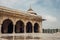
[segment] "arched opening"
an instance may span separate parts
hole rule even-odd
[[[24,33],[24,23],[23,22],[19,20],[19,21],[16,22],[15,28],[15,32],[18,33]]]
[[[34,26],[34,32],[37,33],[39,32],[39,27],[38,23],[35,23]]]
[[[26,26],[26,32],[28,33],[32,33],[32,23],[30,22],[28,22]]]
[[[5,19],[7,20],[4,20],[1,28],[1,32],[4,33],[13,33],[13,22],[9,19]]]

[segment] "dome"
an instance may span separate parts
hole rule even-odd
[[[31,8],[27,10],[29,11],[34,11],[31,9]]]
[[[31,7],[30,5],[30,7],[27,11],[31,14],[37,15],[33,10]]]

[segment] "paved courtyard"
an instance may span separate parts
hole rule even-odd
[[[42,35],[41,33],[41,38],[39,39],[17,39],[19,38],[15,39],[17,38],[13,39],[13,37],[7,38],[9,39],[4,38],[0,38],[0,40],[60,40],[60,33],[56,33],[50,34],[43,33]]]

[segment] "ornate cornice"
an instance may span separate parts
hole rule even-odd
[[[37,15],[32,15],[28,13],[23,12],[18,10],[14,10],[6,7],[0,6],[0,14],[3,15],[8,15],[14,17],[19,17],[25,19],[37,21],[40,21],[38,22],[42,21],[42,17]]]

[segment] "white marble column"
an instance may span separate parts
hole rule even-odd
[[[32,37],[33,37],[33,40],[34,40],[34,36],[33,36],[35,33],[34,32],[34,23],[32,23],[32,35],[33,33]]]
[[[1,40],[1,23],[0,25],[0,40]]]
[[[15,36],[15,24],[13,24],[13,40],[14,40]]]
[[[26,22],[24,22],[24,40],[26,40]]]
[[[0,25],[0,35],[1,33],[1,23]]]
[[[42,33],[42,22],[40,22],[39,27],[39,32]]]
[[[24,33],[26,33],[26,23],[24,23]]]
[[[53,33],[53,30],[51,28],[52,32],[50,33]]]

